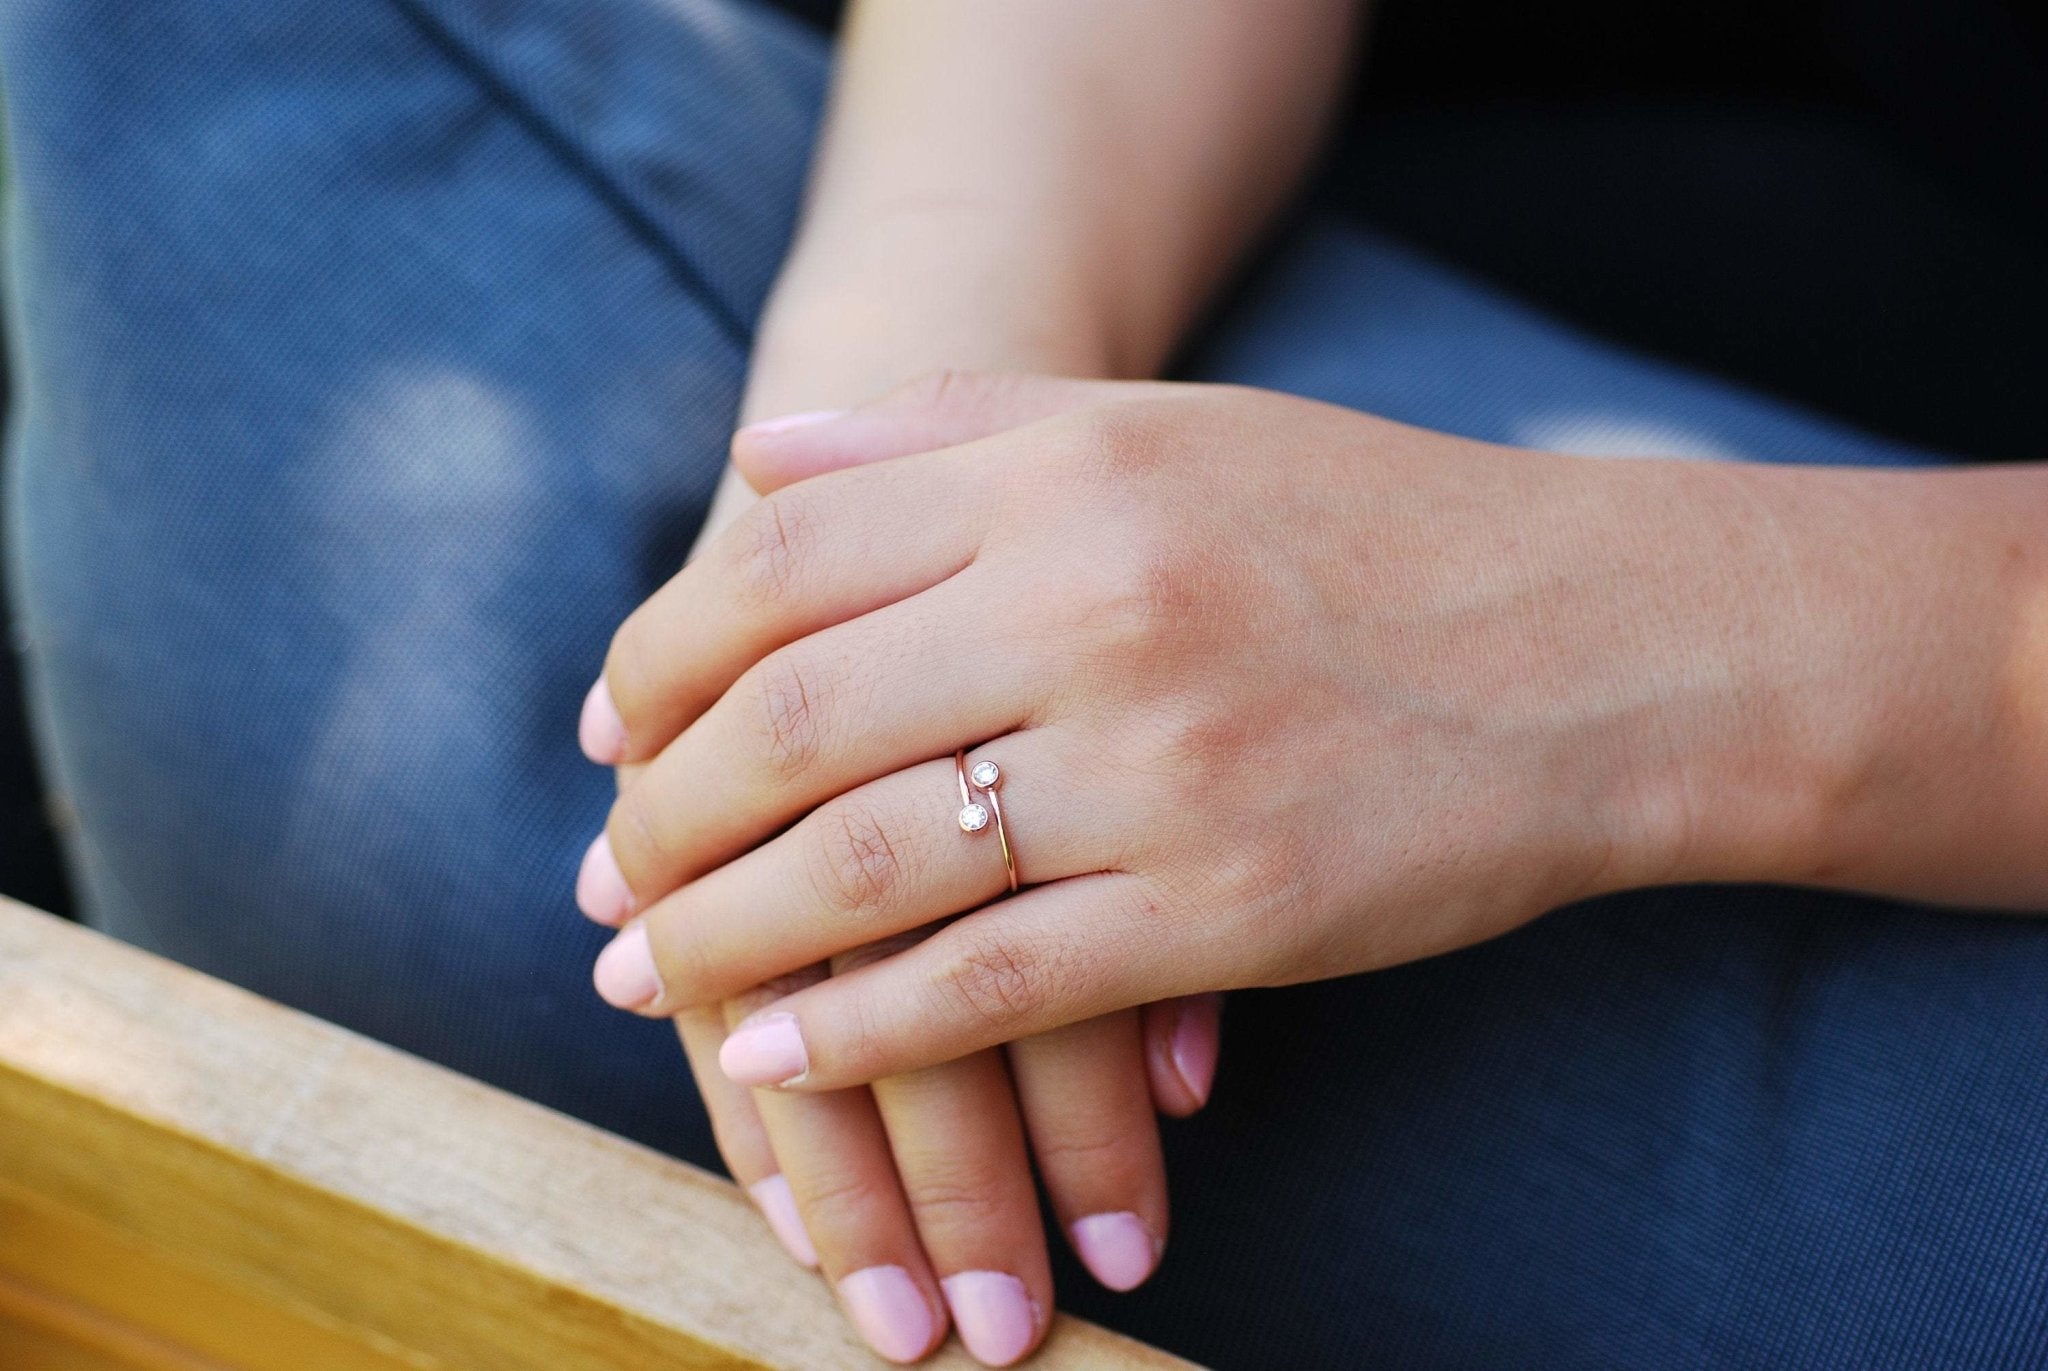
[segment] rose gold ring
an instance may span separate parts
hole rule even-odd
[[[992,820],[999,840],[1010,891],[1014,893],[1019,887],[1017,866],[997,793],[1003,776],[997,763],[988,759],[978,760],[970,769],[963,749],[956,752],[956,769],[962,805],[957,820],[964,833],[973,834],[984,830]]]

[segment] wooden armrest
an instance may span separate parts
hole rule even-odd
[[[767,1367],[809,1370],[880,1365],[847,1329],[824,1283],[784,1257],[749,1204],[730,1183],[637,1145],[73,925],[0,899],[0,1365],[11,1371],[148,1368],[152,1371],[523,1371]],[[1074,1319],[1063,1319],[1034,1367],[1166,1368],[1188,1364]],[[973,1366],[954,1344],[927,1365]]]

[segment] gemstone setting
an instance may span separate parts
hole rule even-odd
[[[975,763],[970,771],[970,778],[975,786],[985,790],[993,789],[1000,782],[1001,774],[998,766],[993,760],[982,760]]]
[[[958,815],[958,822],[964,832],[972,833],[980,831],[986,827],[990,818],[989,810],[981,803],[969,803],[961,808]]]

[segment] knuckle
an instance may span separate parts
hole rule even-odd
[[[1220,805],[1229,797],[1233,781],[1241,781],[1246,751],[1258,745],[1260,724],[1249,712],[1195,695],[1159,702],[1145,728],[1146,754],[1155,773],[1173,779],[1182,804]]]
[[[644,614],[637,609],[617,630],[608,649],[604,666],[604,676],[613,701],[630,733],[634,718],[658,695],[655,658],[646,645],[648,631]]]
[[[1309,906],[1311,899],[1308,876],[1307,843],[1297,835],[1279,833],[1260,836],[1237,847],[1218,863],[1215,879],[1220,895],[1235,909],[1256,918],[1270,912],[1283,913]]]
[[[1113,1191],[1129,1189],[1141,1168],[1138,1158],[1142,1155],[1131,1136],[1125,1132],[1066,1128],[1054,1133],[1034,1138],[1033,1149],[1042,1172],[1070,1177],[1086,1177],[1091,1188]]]
[[[868,915],[890,908],[907,879],[907,849],[892,836],[893,821],[884,818],[869,804],[849,799],[818,816],[818,863],[815,883],[820,900],[834,913],[845,915]]]
[[[1082,476],[1098,484],[1115,486],[1151,477],[1175,462],[1177,445],[1169,427],[1160,423],[1149,405],[1125,401],[1093,406],[1076,417],[1076,433],[1071,452]]]
[[[874,1175],[858,1168],[836,1166],[806,1174],[789,1176],[807,1226],[818,1239],[828,1239],[830,1235],[851,1235],[871,1230],[876,1216],[896,1202]]]
[[[1091,638],[1100,640],[1104,659],[1130,665],[1141,663],[1157,665],[1163,655],[1190,652],[1199,645],[1191,630],[1198,629],[1204,604],[1212,598],[1215,588],[1210,577],[1172,531],[1149,528],[1142,519],[1128,518],[1116,542],[1118,550],[1091,565],[1081,625]]]
[[[792,488],[766,495],[742,515],[725,545],[729,550],[734,583],[740,596],[755,606],[773,606],[788,600],[817,544],[817,518],[809,496]]]
[[[993,378],[977,372],[956,368],[937,368],[918,374],[902,384],[896,396],[909,405],[922,408],[939,409],[977,399],[987,391]]]
[[[664,1003],[680,1008],[702,1006],[714,1000],[718,992],[716,980],[704,960],[704,949],[688,930],[663,917],[663,911],[658,907],[645,917],[650,946],[662,982]]]
[[[963,937],[942,969],[937,983],[944,998],[977,1022],[992,1029],[1008,1029],[1011,1024],[1032,1020],[1045,1005],[1047,992],[1038,960],[1024,947],[998,937],[968,935]]]
[[[606,827],[614,858],[629,889],[644,902],[648,887],[662,872],[672,869],[678,858],[666,826],[662,821],[645,778],[622,792],[614,802]]]
[[[755,670],[755,686],[763,756],[772,779],[788,782],[807,771],[821,752],[825,677],[798,660],[794,652],[786,648],[765,658]]]
[[[958,1158],[924,1158],[915,1173],[905,1177],[907,1197],[917,1213],[921,1225],[932,1224],[957,1231],[1008,1227],[1013,1218],[1013,1194],[1003,1175],[988,1167],[969,1164]]]

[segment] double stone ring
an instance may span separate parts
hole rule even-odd
[[[957,821],[963,832],[971,835],[985,830],[992,821],[999,840],[1010,891],[1014,893],[1019,887],[1017,867],[997,792],[1002,780],[1000,768],[994,760],[982,759],[969,766],[963,749],[956,752],[955,759],[961,803]]]

